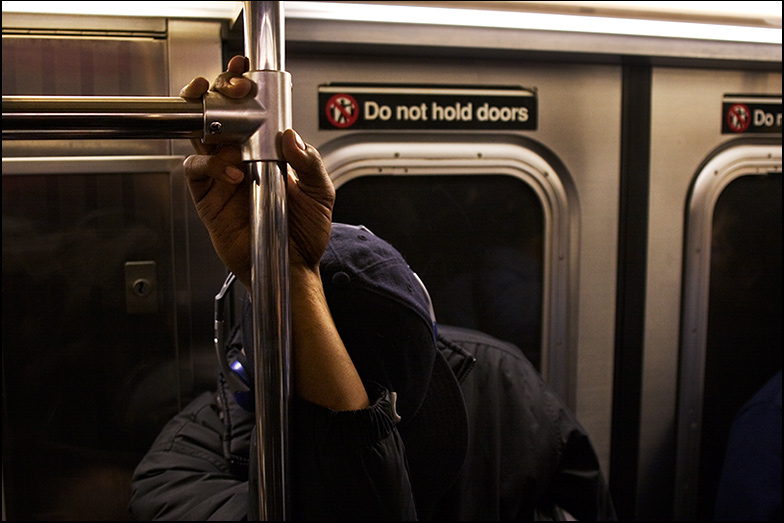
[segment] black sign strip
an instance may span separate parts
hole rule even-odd
[[[723,97],[722,106],[722,113],[721,130],[722,134],[745,134],[749,133],[760,134],[780,134],[782,130],[782,118],[781,95],[727,94]]]
[[[514,86],[425,86],[397,85],[391,86],[369,85],[340,85],[331,84],[319,86],[319,128],[327,130],[354,130],[361,129],[384,130],[390,129],[397,130],[535,130],[537,126],[537,95],[535,90]]]

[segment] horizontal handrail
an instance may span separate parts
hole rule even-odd
[[[204,127],[204,108],[201,100],[190,100],[178,97],[64,97],[42,96],[2,96],[2,140],[91,139],[198,138],[202,136]]]

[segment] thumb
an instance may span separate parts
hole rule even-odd
[[[284,158],[295,170],[299,179],[307,184],[319,183],[324,183],[329,177],[324,166],[320,155],[316,148],[306,144],[298,134],[290,128],[283,133],[281,140],[281,147]]]

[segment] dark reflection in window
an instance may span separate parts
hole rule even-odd
[[[165,174],[2,176],[2,278],[3,298],[2,331],[3,377],[3,453],[4,495],[9,519],[82,520],[126,519],[131,472],[164,423],[177,412],[179,374],[175,359],[174,324],[172,282],[171,219],[169,209],[169,175]],[[129,261],[155,261],[159,304],[155,312],[141,314],[129,312],[126,302],[125,263]]]
[[[743,176],[730,183],[723,191],[716,204],[713,220],[706,359],[699,485],[699,510],[702,517],[712,519],[715,495],[731,422],[741,407],[770,378],[781,368],[782,268],[782,186],[781,173],[764,176]]]
[[[396,247],[425,283],[431,295],[438,322],[482,331],[518,345],[538,369],[540,360],[543,278],[544,219],[542,205],[533,189],[521,179],[504,175],[379,176],[358,177],[339,187],[334,214],[334,221],[364,225]]]

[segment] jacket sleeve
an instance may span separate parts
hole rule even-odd
[[[416,517],[403,444],[396,429],[395,395],[379,387],[369,395],[376,400],[370,407],[357,411],[337,412],[295,399],[292,404],[290,439],[290,452],[292,512],[295,519],[387,519],[412,520]],[[218,394],[205,393],[196,399],[167,424],[134,472],[130,511],[138,520],[242,520],[255,515],[257,488],[249,489],[248,466],[255,466],[255,452],[251,451],[251,443],[255,441],[254,418],[236,405],[221,379]]]
[[[517,347],[476,331],[439,325],[439,347],[460,380],[469,416],[470,444],[463,475],[439,508],[455,519],[546,520],[617,520],[612,500],[601,470],[598,458],[587,433],[573,414]],[[472,355],[476,363],[469,368],[460,367]]]
[[[574,416],[558,399],[553,396],[551,405],[554,423],[557,428],[561,449],[556,469],[547,496],[551,503],[553,519],[558,520],[573,518],[592,521],[613,521],[617,518],[608,487],[601,471],[597,456],[587,433],[580,425]]]
[[[395,428],[398,418],[395,409],[395,395],[380,387],[372,386],[377,390],[369,390],[369,397],[378,399],[368,408],[356,411],[335,411],[296,399],[293,420],[294,435],[291,446],[291,460],[293,471],[292,507],[295,519],[318,520],[416,520],[416,513],[402,439]]]
[[[247,482],[233,473],[223,451],[222,438],[224,428],[212,393],[205,393],[198,397],[166,425],[134,472],[130,505],[131,513],[139,520],[241,520],[247,515]]]

